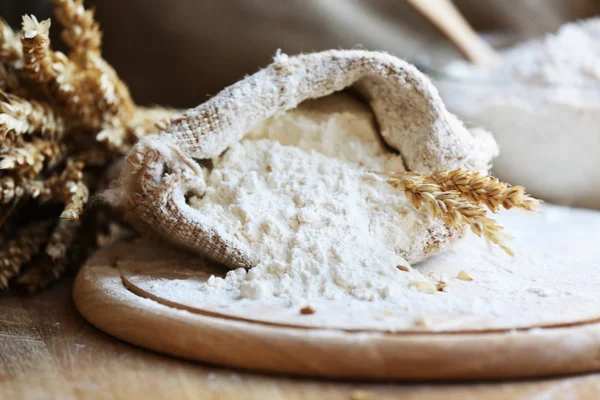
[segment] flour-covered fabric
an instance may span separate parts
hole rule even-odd
[[[188,205],[187,198],[194,196],[201,198],[207,189],[205,173],[195,160],[215,158],[238,143],[249,132],[273,117],[295,108],[305,100],[323,97],[350,87],[370,106],[383,141],[394,151],[399,151],[406,169],[426,173],[438,169],[468,168],[472,170],[487,171],[498,148],[490,134],[483,131],[469,132],[458,119],[448,112],[430,81],[410,64],[384,53],[355,50],[337,50],[289,57],[279,53],[270,66],[224,90],[206,103],[164,122],[163,131],[156,135],[143,138],[128,155],[128,167],[122,172],[121,187],[112,191],[108,196],[115,203],[125,206],[130,220],[141,230],[154,232],[172,243],[231,267],[253,267],[261,261],[255,252],[220,232],[217,225]],[[419,247],[412,242],[402,249],[396,249],[405,259],[418,260],[434,254],[459,235],[446,227],[437,219],[413,226],[411,236],[426,238]],[[264,148],[265,155],[271,150]]]

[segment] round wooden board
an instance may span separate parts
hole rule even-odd
[[[102,249],[81,270],[75,284],[74,297],[78,309],[87,320],[100,329],[125,341],[166,354],[225,366],[272,373],[346,379],[377,380],[441,380],[502,379],[565,374],[600,370],[600,322],[587,322],[542,328],[496,331],[439,333],[411,332],[394,333],[283,326],[213,315],[154,298],[130,285],[125,287],[123,274],[116,266],[120,256],[136,257],[143,262],[152,263],[152,254],[140,250],[140,242],[118,244]]]

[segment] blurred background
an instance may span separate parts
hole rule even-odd
[[[195,106],[228,85],[268,64],[277,48],[289,54],[325,49],[362,47],[374,50],[385,50],[410,61],[443,40],[438,32],[402,0],[96,0],[84,2],[89,6],[95,6],[104,34],[104,55],[130,87],[136,101],[141,104],[159,104],[181,107]],[[564,22],[600,14],[600,0],[456,0],[455,4],[478,31],[507,31],[522,39],[536,36],[555,30]],[[0,0],[0,14],[18,27],[22,13],[31,13],[43,19],[51,15],[50,0]]]

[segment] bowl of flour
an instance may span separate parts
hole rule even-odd
[[[535,196],[547,201],[578,207],[600,208],[600,139],[600,17],[564,25],[557,32],[501,50],[499,62],[491,67],[476,67],[463,61],[452,61],[444,68],[442,76],[434,81],[449,109],[472,126],[482,126],[493,133],[500,147],[500,155],[494,162],[494,172],[500,179],[522,183]]]

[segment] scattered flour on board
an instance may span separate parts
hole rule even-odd
[[[600,211],[580,209],[544,204],[540,213],[531,214],[503,210],[494,216],[516,239],[510,243],[516,257],[510,257],[499,249],[489,250],[484,242],[471,233],[446,251],[415,265],[421,275],[414,275],[420,280],[441,280],[447,284],[446,289],[430,294],[406,288],[396,280],[390,279],[389,285],[399,291],[396,295],[374,301],[364,301],[350,295],[343,295],[333,301],[320,296],[305,299],[315,312],[303,315],[300,311],[305,304],[290,303],[290,296],[276,296],[257,299],[240,297],[240,286],[248,274],[230,271],[172,247],[149,242],[139,249],[144,261],[127,264],[126,260],[119,261],[119,270],[135,285],[168,301],[222,315],[271,323],[339,329],[368,329],[394,331],[409,329],[432,330],[512,329],[550,324],[562,324],[598,318],[600,307],[600,246],[595,245],[600,227]],[[461,271],[466,271],[473,281],[460,279]],[[132,260],[140,257],[132,254]]]
[[[500,148],[500,157],[494,161],[494,173],[502,179],[524,185],[534,195],[548,201],[585,207],[600,208],[600,166],[596,161],[600,145],[600,17],[564,25],[559,31],[535,40],[522,43],[502,51],[499,64],[486,68],[477,68],[463,61],[456,61],[446,66],[446,71],[460,80],[439,80],[436,84],[449,109],[474,125],[483,126],[494,134]]]
[[[204,218],[217,221],[219,231],[233,236],[235,240],[259,256],[260,263],[247,272],[243,269],[232,270],[225,279],[211,277],[204,289],[208,291],[239,291],[240,298],[263,299],[275,297],[286,300],[291,304],[302,304],[314,298],[336,299],[351,298],[363,300],[393,299],[404,295],[414,281],[423,281],[428,279],[410,267],[404,272],[396,266],[408,266],[401,252],[422,238],[411,236],[415,226],[422,222],[400,193],[370,171],[403,171],[401,156],[387,150],[378,137],[372,113],[359,102],[344,94],[337,95],[314,101],[264,123],[214,161],[214,168],[207,172],[207,190],[201,198],[191,198],[190,203]]]

